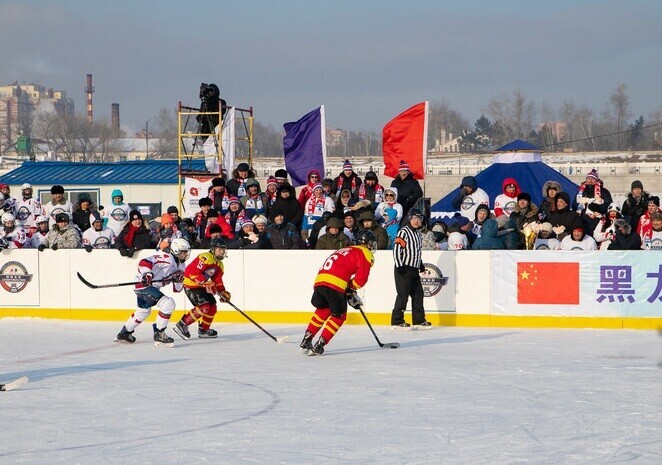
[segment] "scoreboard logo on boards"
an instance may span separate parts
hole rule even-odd
[[[428,263],[424,263],[425,271],[420,273],[421,281],[424,293],[424,297],[430,297],[435,296],[448,281],[448,277],[444,277],[440,269],[434,265]]]
[[[33,274],[28,274],[27,268],[17,261],[9,261],[0,268],[0,286],[7,291],[11,293],[17,293],[22,291],[32,279]]]

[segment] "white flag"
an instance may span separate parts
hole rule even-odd
[[[227,175],[230,176],[234,167],[235,153],[235,111],[234,107],[229,107],[226,113],[225,118],[222,122],[222,134],[220,134],[221,144],[222,150],[221,154],[223,167]],[[215,129],[215,135],[208,138],[203,145],[203,150],[205,155],[205,165],[208,171],[215,174],[219,173],[218,155],[217,148],[219,137],[219,126],[217,125]]]

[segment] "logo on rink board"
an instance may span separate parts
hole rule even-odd
[[[32,279],[33,274],[28,274],[27,268],[17,261],[9,261],[0,268],[0,285],[7,291],[11,293],[17,293],[22,291]]]
[[[421,281],[424,293],[424,297],[430,297],[435,296],[448,281],[448,277],[444,277],[440,269],[434,265],[428,263],[424,263],[425,271],[420,273]]]

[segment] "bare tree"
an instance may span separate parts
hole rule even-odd
[[[159,112],[156,119],[156,128],[155,132],[156,138],[154,145],[154,149],[150,151],[150,156],[154,158],[177,158],[178,154],[178,136],[177,111],[171,111],[164,107]]]
[[[523,91],[518,88],[510,94],[506,93],[499,96],[492,97],[489,102],[487,108],[487,113],[491,115],[495,130],[496,144],[502,144],[516,138],[525,138],[531,133],[536,114],[535,103],[527,98]]]
[[[452,108],[443,100],[432,102],[430,105],[428,123],[428,148],[436,147],[438,142],[442,144],[447,141],[442,139],[454,138],[460,136],[471,129],[470,122],[458,111]]]
[[[625,130],[632,115],[630,108],[630,104],[629,97],[626,92],[627,86],[625,83],[619,83],[610,96],[608,101],[607,108],[604,113],[606,129],[612,132],[621,132]],[[627,134],[616,134],[611,140],[615,150],[623,150],[627,144]]]

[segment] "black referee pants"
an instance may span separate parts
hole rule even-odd
[[[398,273],[397,267],[394,271],[396,291],[397,295],[392,313],[391,322],[392,325],[398,325],[405,322],[404,317],[404,313],[410,296],[412,300],[412,324],[416,325],[425,322],[425,313],[423,305],[423,299],[424,295],[418,268],[405,266],[403,274]]]

